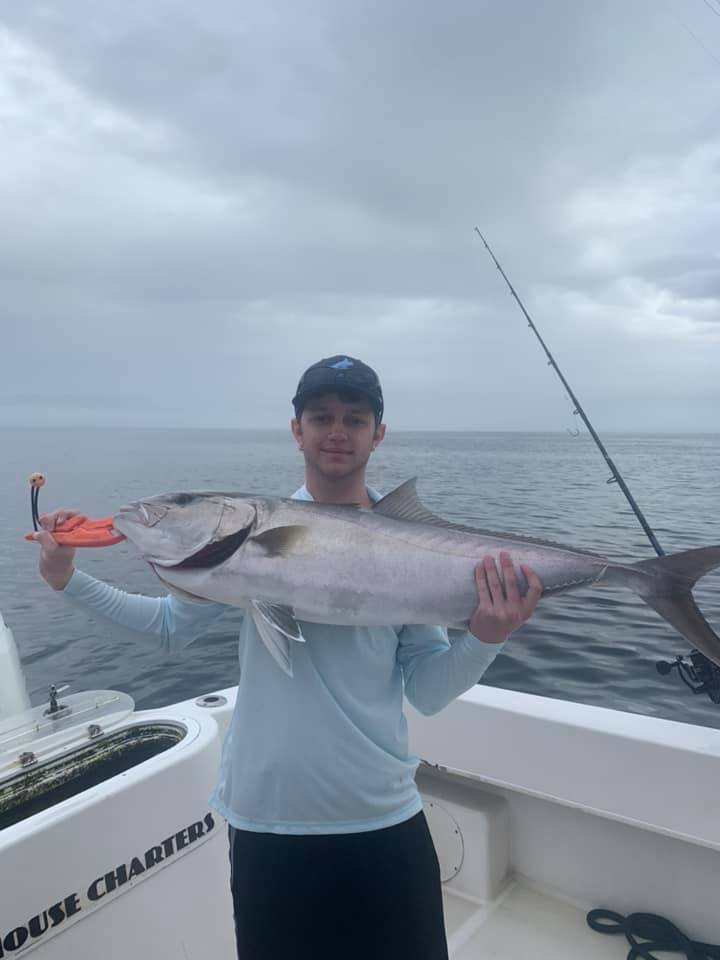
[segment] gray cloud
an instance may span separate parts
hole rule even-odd
[[[479,221],[581,395],[589,397],[599,426],[605,429],[717,429],[720,406],[720,258],[715,251],[720,221],[720,137],[716,126],[718,65],[681,28],[683,22],[720,50],[720,22],[704,7],[555,2],[543,4],[380,2],[229,4],[79,2],[68,5],[29,2],[4,11],[0,73],[4,229],[0,242],[7,375],[0,384],[0,422],[176,423],[271,426],[286,421],[293,386],[303,366],[334,351],[360,354],[378,367],[387,386],[389,419],[400,428],[563,429],[568,405],[471,227]]]

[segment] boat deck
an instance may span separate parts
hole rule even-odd
[[[615,960],[626,955],[627,945],[624,937],[598,934],[589,928],[585,919],[585,912],[564,902],[534,891],[520,883],[514,883],[492,904],[479,905],[445,888],[443,896],[450,960],[567,960]]]

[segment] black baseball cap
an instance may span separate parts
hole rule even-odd
[[[342,390],[352,390],[367,399],[371,406],[379,423],[383,419],[384,403],[380,381],[375,371],[360,360],[344,355],[337,355],[319,361],[311,366],[303,373],[292,401],[297,416],[299,417],[307,399],[324,393]]]

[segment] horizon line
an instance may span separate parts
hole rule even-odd
[[[253,433],[268,432],[285,433],[290,431],[288,427],[258,427],[210,425],[202,426],[195,425],[109,424],[0,424],[0,430],[118,430],[167,431],[240,432]],[[389,433],[502,434],[567,434],[572,439],[583,437],[593,438],[587,430],[581,428],[579,434],[570,434],[567,428],[489,428],[405,427],[394,428],[390,425],[386,425]],[[720,430],[700,429],[606,428],[599,428],[598,433],[618,435],[641,434],[663,436],[683,435],[698,436],[720,436]]]

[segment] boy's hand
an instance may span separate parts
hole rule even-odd
[[[39,520],[41,529],[35,533],[33,539],[41,544],[39,559],[39,571],[41,575],[52,588],[59,591],[63,590],[71,578],[74,572],[74,548],[58,544],[52,536],[52,531],[59,525],[70,518],[79,515],[79,512],[62,509],[49,513],[40,515]]]
[[[532,569],[523,564],[520,568],[528,581],[528,589],[524,597],[520,595],[510,553],[503,551],[500,556],[504,589],[494,559],[488,555],[476,566],[475,573],[479,604],[469,622],[470,632],[479,640],[489,643],[501,643],[531,617],[542,593],[542,583]]]

